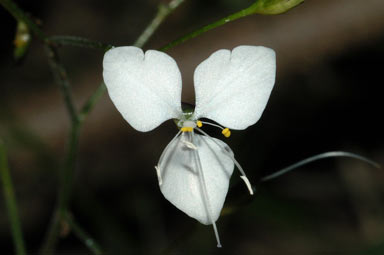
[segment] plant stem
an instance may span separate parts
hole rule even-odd
[[[83,122],[95,105],[102,95],[105,93],[106,89],[104,82],[102,82],[99,86],[94,92],[88,99],[83,106],[80,111],[79,115],[79,119],[82,123]]]
[[[94,41],[89,39],[76,36],[51,36],[47,38],[48,41],[59,46],[64,46],[64,45],[80,47],[91,49],[100,49],[106,51],[113,47],[112,45],[103,43],[102,42]]]
[[[170,13],[172,13],[174,9],[176,9],[180,4],[184,2],[184,0],[172,0],[168,5],[160,4],[158,7],[158,11],[157,13],[151,22],[142,33],[139,37],[133,45],[140,48],[144,47],[143,46],[150,38],[160,25]]]
[[[59,237],[60,225],[65,218],[65,214],[68,207],[71,194],[72,187],[77,155],[78,146],[80,130],[81,126],[80,121],[72,125],[70,134],[69,139],[68,151],[63,168],[61,169],[60,176],[60,183],[58,195],[57,205],[48,231],[44,242],[40,252],[45,255],[54,253],[54,248]]]
[[[0,171],[3,188],[4,196],[6,204],[6,208],[7,210],[10,223],[13,240],[17,255],[24,255],[26,254],[23,237],[20,219],[19,217],[13,185],[8,166],[6,149],[4,145],[0,139]]]
[[[50,67],[56,82],[59,86],[64,97],[64,101],[68,112],[71,118],[72,123],[76,123],[79,121],[76,110],[74,105],[67,73],[65,67],[61,64],[56,48],[53,46],[47,46],[45,47]]]
[[[253,10],[252,6],[232,14],[226,17],[222,18],[195,31],[179,38],[160,48],[161,51],[165,51],[178,45],[199,35],[215,28],[223,25],[227,23],[238,19],[244,17],[254,14],[254,10]]]
[[[65,215],[66,222],[68,223],[71,229],[74,233],[89,249],[93,254],[97,255],[101,255],[104,253],[103,252],[99,244],[83,229],[77,223],[72,216],[67,212]]]

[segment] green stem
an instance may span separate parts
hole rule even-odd
[[[81,109],[79,116],[80,121],[83,122],[95,105],[102,95],[105,93],[106,89],[104,82],[102,82],[92,95],[89,98],[85,103]]]
[[[252,8],[249,7],[240,11],[218,20],[195,31],[179,38],[164,46],[160,48],[161,51],[165,51],[176,46],[201,34],[232,21],[236,20],[240,18],[245,17],[254,13]]]
[[[89,39],[76,36],[51,36],[47,38],[48,41],[56,45],[61,46],[67,45],[70,46],[81,47],[91,49],[100,49],[106,51],[112,48],[113,46],[109,44],[101,43],[103,42],[94,41]]]
[[[67,212],[65,216],[66,221],[69,225],[71,229],[78,238],[79,239],[83,242],[94,255],[100,255],[104,254],[99,244],[83,229],[78,224],[71,215]]]
[[[65,161],[64,167],[62,169],[60,175],[60,183],[58,195],[57,205],[48,231],[43,245],[41,249],[41,254],[53,254],[56,243],[59,236],[60,226],[63,220],[65,220],[65,214],[67,210],[70,200],[74,174],[75,170],[79,138],[80,130],[81,126],[79,122],[73,124],[71,129],[68,148],[69,148]]]
[[[273,14],[281,14],[291,9],[304,2],[304,0],[257,0],[247,8],[239,11],[205,26],[193,32],[183,36],[179,38],[160,48],[161,51],[165,51],[176,46],[201,34],[235,20],[254,14],[272,15]]]
[[[9,170],[8,165],[7,159],[7,155],[5,147],[0,139],[0,171],[3,188],[4,196],[6,204],[6,208],[7,210],[10,223],[13,240],[17,255],[25,255],[26,253],[24,244],[22,231],[21,224],[18,212],[14,190]]]
[[[47,46],[45,47],[50,67],[56,82],[59,86],[62,92],[67,110],[71,118],[72,123],[76,123],[79,121],[77,113],[74,105],[67,73],[65,67],[61,64],[56,48],[53,46]]]
[[[35,22],[21,9],[18,6],[18,5],[11,0],[0,0],[0,4],[17,20],[19,21],[23,21],[28,27],[40,40],[45,41],[47,37]]]
[[[291,171],[297,168],[315,161],[326,158],[335,157],[347,157],[357,159],[361,161],[365,162],[376,168],[381,168],[381,166],[377,163],[367,158],[360,155],[348,152],[340,151],[329,151],[331,152],[327,152],[315,155],[295,163],[276,172],[267,176],[263,177],[261,180],[262,182],[267,181],[274,179]]]
[[[134,46],[141,48],[144,46],[144,45],[150,38],[160,25],[170,13],[172,13],[174,9],[176,9],[180,4],[184,2],[184,0],[174,0],[167,4],[168,5],[161,4],[159,5],[157,14],[156,15],[151,22],[142,33],[139,37],[134,44]]]

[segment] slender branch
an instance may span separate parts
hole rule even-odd
[[[65,45],[72,46],[81,47],[91,49],[100,49],[106,51],[112,48],[113,46],[109,44],[103,43],[98,41],[94,41],[86,38],[75,36],[51,36],[47,38],[49,42],[59,46]]]
[[[47,46],[45,47],[49,62],[50,67],[56,82],[59,86],[62,92],[66,106],[68,112],[71,118],[72,123],[77,123],[78,121],[78,116],[74,105],[67,74],[66,70],[59,60],[59,57],[56,48],[53,46]]]
[[[56,243],[59,235],[60,225],[65,216],[68,206],[71,194],[72,187],[77,155],[78,146],[80,130],[81,126],[79,121],[78,123],[74,123],[71,129],[68,146],[69,150],[66,157],[64,166],[60,174],[60,183],[58,195],[57,206],[48,231],[45,240],[41,249],[41,254],[53,254]]]
[[[304,2],[304,0],[256,0],[253,4],[246,8],[221,19],[220,19],[197,30],[181,37],[160,48],[161,51],[165,51],[189,40],[201,34],[218,27],[235,20],[254,14],[264,14],[262,15],[280,14],[286,12],[291,9]]]
[[[104,82],[102,82],[99,86],[94,92],[88,99],[83,106],[80,111],[79,116],[80,121],[83,122],[95,105],[102,95],[105,93],[106,89]]]
[[[99,244],[83,229],[78,224],[71,215],[67,212],[65,216],[66,221],[69,225],[74,234],[82,241],[93,254],[97,255],[101,255],[104,253],[103,252]]]
[[[381,168],[379,164],[367,158],[353,153],[340,151],[330,151],[332,152],[327,152],[315,155],[300,161],[280,170],[274,173],[269,175],[262,178],[261,181],[266,181],[277,178],[278,177],[297,168],[312,162],[322,159],[332,157],[347,157],[357,159],[367,163],[377,168]]]
[[[0,172],[6,206],[7,211],[10,222],[10,224],[13,240],[17,255],[24,255],[26,254],[23,237],[20,219],[19,217],[18,210],[11,177],[9,171],[7,159],[7,155],[5,147],[0,139]]]
[[[151,22],[142,33],[139,37],[134,44],[134,46],[142,48],[143,46],[150,38],[160,25],[170,13],[172,13],[174,9],[176,9],[180,4],[184,2],[184,0],[172,0],[169,4],[165,5],[166,4],[160,4],[158,7],[158,11],[156,15]]]
[[[19,21],[23,21],[29,28],[40,40],[45,41],[47,37],[35,22],[21,9],[18,6],[14,1],[10,0],[0,0],[0,3],[14,18]]]

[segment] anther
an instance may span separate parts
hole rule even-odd
[[[186,147],[190,149],[197,150],[198,148],[191,142],[185,140],[181,141],[184,143]]]
[[[231,132],[228,128],[226,128],[222,130],[222,134],[226,137],[228,138],[229,136],[230,138]]]
[[[197,127],[200,127],[198,128],[202,127],[203,123],[201,121],[197,121],[196,123]]]
[[[253,192],[253,190],[250,183],[248,178],[245,176],[241,175],[240,177],[245,183],[250,193],[250,195],[251,195],[255,194]]]
[[[155,166],[156,171],[159,183],[159,186],[163,185],[162,184],[162,179],[160,171],[160,168],[157,166]]]

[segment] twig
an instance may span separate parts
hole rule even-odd
[[[65,67],[61,64],[56,48],[53,46],[45,46],[46,52],[49,62],[50,67],[56,82],[59,86],[61,90],[64,97],[64,101],[66,105],[67,110],[71,118],[72,123],[76,123],[79,121],[77,113],[74,105],[71,91],[67,73]]]
[[[158,11],[156,15],[151,22],[142,33],[139,37],[134,44],[134,46],[142,48],[143,46],[150,38],[167,16],[182,3],[185,1],[183,0],[172,0],[169,4],[165,5],[166,4],[160,4],[158,7]]]
[[[300,161],[280,170],[274,173],[269,175],[262,178],[261,181],[267,181],[278,177],[297,168],[312,162],[322,159],[332,157],[347,157],[357,159],[365,162],[377,168],[381,168],[379,164],[367,158],[353,153],[341,151],[329,151],[331,152],[327,152],[315,155]]]
[[[205,26],[193,32],[183,36],[179,38],[160,48],[161,51],[165,51],[176,46],[201,34],[218,27],[230,22],[250,15],[257,14],[269,15],[272,14],[280,14],[285,12],[291,9],[304,2],[304,0],[293,0],[277,1],[257,0],[251,5],[249,7],[239,11]]]
[[[0,171],[3,188],[4,196],[6,204],[6,208],[8,213],[13,240],[17,255],[24,255],[26,254],[23,237],[20,219],[19,217],[14,190],[9,170],[8,166],[6,150],[4,145],[0,139]]]
[[[83,122],[93,108],[94,106],[103,94],[105,93],[106,89],[104,82],[102,82],[99,86],[94,92],[88,99],[83,106],[80,111],[79,115],[79,119],[82,123]]]
[[[66,221],[69,225],[74,234],[86,245],[93,254],[97,255],[101,255],[104,253],[103,252],[100,246],[85,230],[80,227],[74,219],[73,216],[66,212],[65,217]]]
[[[98,41],[94,41],[86,38],[75,36],[51,36],[47,38],[48,41],[59,46],[63,46],[66,45],[70,46],[81,47],[91,49],[100,49],[106,51],[112,48],[113,46],[109,44],[103,43]]]

